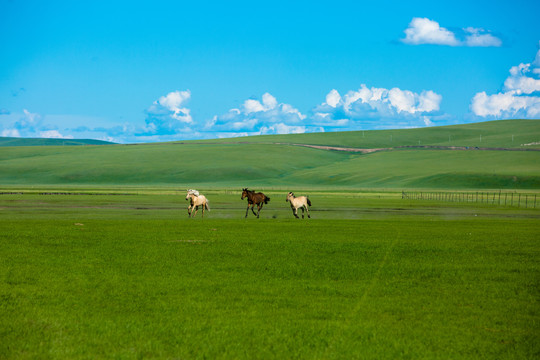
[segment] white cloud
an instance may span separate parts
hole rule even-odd
[[[425,18],[413,18],[408,28],[404,31],[406,35],[405,39],[402,39],[402,42],[415,45],[422,44],[433,44],[455,46],[461,45],[453,33],[445,28],[439,26],[438,22]]]
[[[165,96],[160,97],[159,99],[155,101],[148,111],[154,113],[161,113],[165,110],[171,112],[167,114],[167,115],[174,119],[184,123],[192,123],[193,120],[190,114],[190,109],[180,106],[189,100],[191,96],[191,94],[189,90],[186,91],[177,91],[171,92]]]
[[[532,76],[537,75],[540,67],[531,68],[532,64],[523,64],[523,63],[517,66],[513,66],[510,70],[511,76],[506,79],[504,83],[504,90],[509,91],[514,91],[518,94],[530,94],[536,91],[540,91],[540,79],[536,79],[527,75],[532,72]],[[540,49],[538,52],[540,53]]]
[[[39,133],[39,137],[46,138],[58,138],[69,139],[73,139],[73,136],[69,135],[66,136],[61,134],[58,130],[48,130],[46,131],[40,131]]]
[[[189,90],[185,91],[173,91],[155,101],[146,111],[146,120],[145,118],[146,127],[138,132],[136,136],[143,136],[170,135],[179,134],[185,131],[188,125],[194,123],[190,113],[190,109],[185,107],[185,103],[191,98],[191,94]]]
[[[282,103],[278,103],[277,99],[269,93],[264,93],[261,100],[255,99],[246,99],[239,109],[235,108],[231,109],[225,114],[218,116],[214,116],[212,120],[208,121],[205,126],[206,131],[218,132],[220,137],[227,136],[238,136],[268,134],[276,134],[301,133],[306,131],[306,126],[302,124],[303,120],[307,118],[300,111],[289,104]]]
[[[18,130],[16,129],[4,129],[1,134],[2,137],[21,137],[21,136]]]
[[[494,36],[489,33],[487,33],[482,29],[480,29],[469,27],[463,30],[469,34],[465,38],[464,43],[466,46],[473,47],[498,47],[502,46],[502,40]]]
[[[38,136],[40,130],[50,130],[43,123],[43,117],[38,113],[33,113],[27,110],[28,109],[23,109],[23,114],[13,114],[13,116],[16,120],[12,124],[8,124],[7,129],[3,130],[17,137],[34,137]]]
[[[327,94],[325,102],[313,109],[315,125],[331,128],[347,130],[353,130],[363,128],[415,127],[433,124],[431,117],[437,115],[443,97],[431,90],[416,93],[409,90],[377,88],[373,87],[369,88],[364,84],[356,91],[350,91],[342,97],[337,90],[333,89]]]
[[[536,55],[535,60],[531,63],[523,64],[511,67],[510,71],[510,75],[504,82],[503,91],[495,94],[489,95],[483,91],[476,94],[472,99],[470,107],[474,114],[481,117],[500,118],[510,118],[514,117],[525,118],[536,118],[540,117],[540,78],[540,49]]]
[[[326,103],[330,106],[334,108],[336,108],[341,101],[341,97],[337,90],[333,89],[327,94],[326,99]]]
[[[412,45],[428,44],[452,46],[485,47],[498,47],[502,46],[502,40],[485,30],[480,28],[468,27],[454,32],[440,26],[438,22],[425,18],[413,18],[405,32],[405,38],[400,40],[404,43]]]

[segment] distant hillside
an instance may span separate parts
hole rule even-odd
[[[5,146],[61,146],[94,145],[109,145],[114,143],[105,141],[89,139],[67,139],[45,138],[27,138],[5,137],[0,137],[0,147]]]
[[[245,187],[291,189],[299,188],[346,189],[382,188],[387,189],[422,188],[447,189],[540,189],[540,120],[514,120],[445,127],[399,130],[264,136],[217,140],[102,146],[31,146],[5,147],[0,150],[0,186],[30,186],[39,185],[60,186],[162,186],[180,188],[240,188]],[[332,151],[300,144],[377,149],[384,149],[374,152]]]
[[[348,147],[365,149],[382,148],[416,147],[420,146],[485,148],[490,147],[521,149],[532,148],[540,149],[540,120],[501,120],[459,125],[406,129],[335,132],[255,136],[230,139],[208,140],[204,142],[219,143],[241,142],[246,143],[273,143],[304,144],[343,147]]]

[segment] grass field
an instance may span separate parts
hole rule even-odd
[[[237,191],[207,190],[212,210],[202,218],[188,219],[184,194],[170,189],[167,193],[140,188],[132,195],[38,195],[26,188],[25,194],[0,195],[0,358],[82,359],[87,358],[210,358],[391,359],[447,358],[458,359],[536,359],[540,354],[540,246],[540,211],[487,205],[401,200],[398,193],[313,191],[310,197],[313,203],[312,220],[294,220],[282,191],[270,191],[271,201],[261,212],[261,219],[244,219],[245,205]]]
[[[10,139],[0,139],[0,359],[138,359],[142,358],[181,359],[538,359],[540,355],[540,207],[536,203],[540,182],[540,151],[520,151],[540,149],[540,120],[513,120],[421,129],[266,136],[233,139],[130,145],[54,146],[47,141],[38,146],[8,146]],[[483,203],[401,199],[402,190],[414,190],[511,192],[513,199],[534,199],[534,207],[500,206],[499,202]],[[239,199],[243,186],[263,191],[272,198],[261,212],[261,218],[244,218],[247,203]],[[188,220],[185,191],[195,187],[209,198],[211,211]],[[309,194],[313,205],[310,220],[294,220],[285,193]],[[306,148],[295,144],[387,149],[368,154]],[[475,150],[448,150],[454,145]],[[409,147],[428,145],[445,149]],[[41,144],[39,138],[25,145]]]

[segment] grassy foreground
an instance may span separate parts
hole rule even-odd
[[[276,193],[257,221],[252,215],[244,220],[245,205],[236,193],[218,192],[210,195],[212,211],[203,218],[187,219],[183,196],[159,195],[103,196],[1,195],[0,205],[0,358],[52,358],[56,359],[99,358],[280,358],[327,359],[362,358],[440,358],[531,359],[539,357],[540,221],[538,210],[400,200],[397,196],[381,194],[313,194],[312,220],[293,220],[284,197]]]

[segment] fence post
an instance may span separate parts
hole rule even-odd
[[[501,201],[500,202],[501,194],[501,190],[499,191],[498,200],[498,205],[500,205]]]
[[[520,207],[521,199],[521,193],[519,193],[518,196],[518,209]]]
[[[528,195],[526,195],[525,198],[525,206],[526,204],[525,208],[527,208],[528,204]]]

